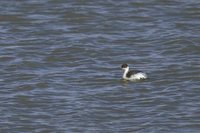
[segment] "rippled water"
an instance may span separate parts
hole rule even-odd
[[[84,0],[70,0],[66,1],[62,0],[45,0],[41,1],[33,0],[9,1],[1,0],[0,5],[0,85],[0,113],[1,117],[0,122],[0,132],[5,133],[23,133],[32,132],[36,133],[53,132],[89,132],[94,133],[136,132],[140,133],[149,132],[153,133],[170,132],[184,133],[193,132],[199,133],[200,129],[200,32],[200,4],[199,0],[168,0],[164,1],[158,0],[133,0],[129,1],[111,0],[98,1]],[[121,79],[122,73],[120,67],[122,63],[127,63],[132,67],[147,72],[150,78],[146,81],[140,82],[126,82]]]

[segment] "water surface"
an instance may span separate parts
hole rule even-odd
[[[92,132],[106,133],[121,132],[133,132],[142,133],[146,132],[157,133],[187,133],[189,132],[198,133],[200,129],[200,84],[199,80],[200,70],[200,3],[198,0],[182,1],[175,0],[159,1],[160,0],[138,1],[134,0],[130,1],[108,0],[100,1],[80,0],[74,1],[70,0],[66,1],[60,0],[47,0],[39,1],[33,0],[23,1],[0,1],[0,87],[0,113],[1,117],[0,124],[0,132],[5,133],[22,133],[33,132],[37,133],[52,132]],[[121,79],[122,73],[120,66],[124,63],[128,63],[132,69],[138,69],[144,71],[149,75],[150,79],[142,82],[126,82]]]

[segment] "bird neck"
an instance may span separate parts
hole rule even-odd
[[[125,70],[124,68],[124,72],[123,76],[125,79],[127,72],[128,74],[129,68],[128,66]]]

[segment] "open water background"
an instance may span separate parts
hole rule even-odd
[[[200,0],[129,0],[124,1],[120,0],[103,0],[101,1],[89,0],[2,0],[0,2],[0,117],[0,133],[68,133],[72,132],[89,133],[123,133],[127,132],[142,133],[200,133]],[[126,82],[121,79],[122,73],[120,66],[124,63],[128,63],[133,70],[135,68],[147,72],[150,78],[146,81],[140,82]]]

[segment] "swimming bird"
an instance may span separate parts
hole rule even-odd
[[[122,64],[121,67],[124,71],[122,78],[126,80],[134,81],[135,80],[147,79],[147,74],[141,71],[137,70],[131,70],[130,72],[128,64]]]

